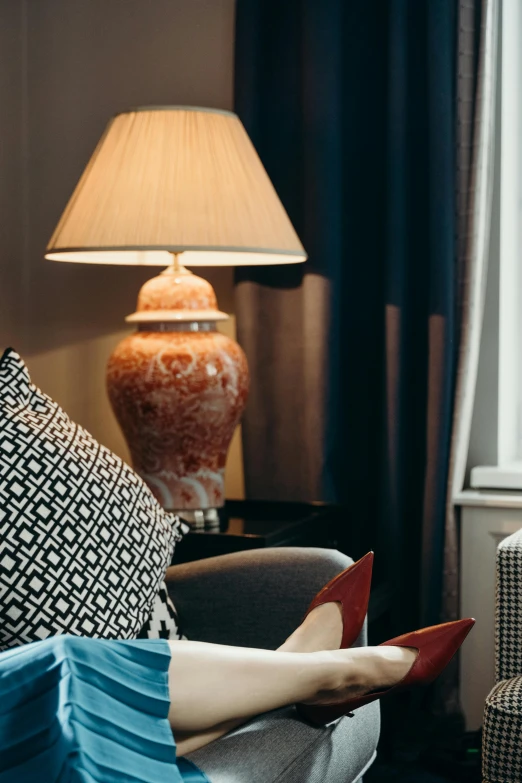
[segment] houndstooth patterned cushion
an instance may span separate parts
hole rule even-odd
[[[505,680],[522,675],[522,529],[502,541],[497,550],[497,584],[496,607],[496,681]]]
[[[58,405],[33,385],[23,361],[12,349],[7,349],[0,362],[0,650],[62,633],[111,638],[135,638],[149,618],[176,541],[181,538],[183,526],[179,518],[164,512],[144,482],[123,461],[95,441],[89,433],[71,421]]]
[[[522,779],[522,676],[502,681],[495,686],[487,698],[484,717],[483,736],[483,771],[484,783],[520,783]]]

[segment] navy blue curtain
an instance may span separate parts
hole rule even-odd
[[[236,288],[239,338],[249,357],[253,391],[243,424],[247,495],[258,498],[335,501],[346,506],[346,541],[357,541],[355,556],[372,547],[394,590],[393,626],[397,632],[440,621],[445,507],[456,355],[455,78],[457,9],[455,0],[238,0],[235,69],[236,107],[310,257],[306,264],[289,267],[247,268],[237,271]],[[314,397],[313,408],[307,407],[307,388]]]

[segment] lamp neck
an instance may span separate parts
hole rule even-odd
[[[171,252],[172,261],[171,265],[166,268],[161,274],[164,275],[191,275],[194,273],[191,272],[182,265],[179,260],[182,253]]]

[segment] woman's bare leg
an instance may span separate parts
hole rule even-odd
[[[336,650],[340,647],[343,629],[341,604],[334,602],[329,602],[317,607],[309,613],[301,624],[279,648],[280,651],[291,652],[317,652],[323,650]]]
[[[415,658],[415,653],[406,649],[393,647],[375,648],[362,648],[330,652],[294,653],[230,647],[196,642],[176,641],[170,643],[172,657],[169,675],[171,703],[169,719],[182,755],[214,740],[237,725],[258,714],[297,702],[326,703],[345,700],[377,688],[393,685],[407,673]]]
[[[174,730],[186,732],[201,732],[235,719],[245,719],[296,701],[305,701],[315,698],[319,692],[330,688],[331,662],[321,653],[307,655],[186,641],[171,641],[170,645],[172,658],[169,675],[171,706],[169,720]]]
[[[303,622],[278,649],[282,652],[318,652],[322,650],[334,650],[339,648],[342,635],[342,621],[341,608],[338,603],[330,602],[316,608],[307,616]],[[222,723],[207,730],[198,732],[183,731],[175,730],[175,736],[180,754],[189,753],[217,739],[241,725],[245,722],[245,717],[240,717]]]
[[[174,731],[178,756],[184,756],[201,748],[222,737],[245,723],[247,721],[241,717],[218,725],[207,730],[199,732],[190,732]]]

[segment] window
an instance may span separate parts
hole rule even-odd
[[[497,466],[472,468],[471,484],[475,487],[522,489],[522,148],[522,3],[518,0],[503,0],[500,36],[500,69],[498,85],[501,91],[499,134],[500,146],[500,210],[498,354],[498,399]]]

